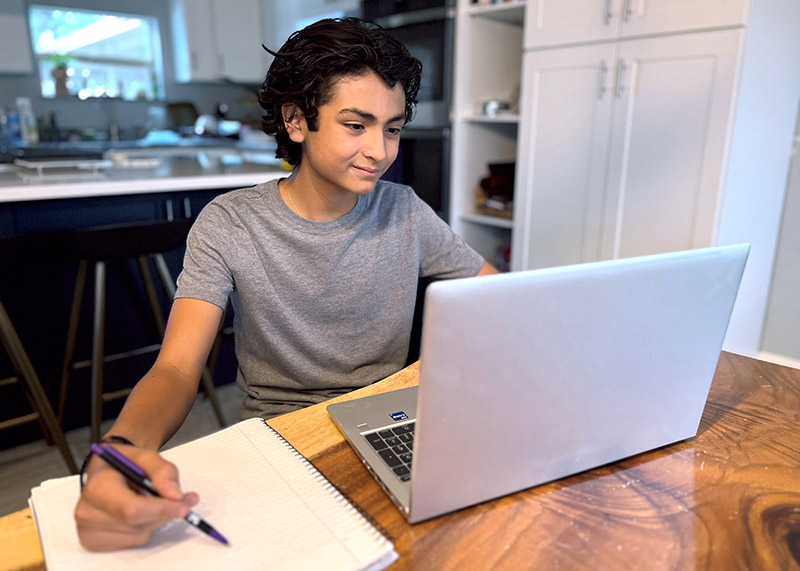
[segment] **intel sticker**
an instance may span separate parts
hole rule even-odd
[[[400,412],[395,412],[390,414],[391,418],[395,421],[398,421],[405,420],[409,418],[407,414],[402,411],[398,411]]]

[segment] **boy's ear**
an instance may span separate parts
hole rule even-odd
[[[297,105],[293,103],[284,103],[281,108],[282,117],[288,134],[292,141],[298,143],[302,143],[304,139],[303,128],[305,125],[305,118]]]

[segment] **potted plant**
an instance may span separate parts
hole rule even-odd
[[[51,74],[55,82],[56,92],[56,97],[69,97],[69,91],[67,85],[67,70],[69,59],[69,55],[58,53],[54,53],[51,57],[51,66],[52,64]]]

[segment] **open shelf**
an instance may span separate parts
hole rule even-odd
[[[481,4],[475,4],[470,7],[468,12],[470,16],[486,18],[494,20],[522,25],[524,18],[524,10],[525,4],[524,0],[516,0],[512,1],[485,5]]]
[[[492,226],[499,228],[511,229],[513,227],[513,223],[511,219],[495,216],[479,214],[465,214],[460,217],[464,221]]]

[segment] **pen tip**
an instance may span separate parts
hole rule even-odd
[[[209,533],[212,537],[224,544],[228,546],[229,541],[215,530],[211,529]]]

